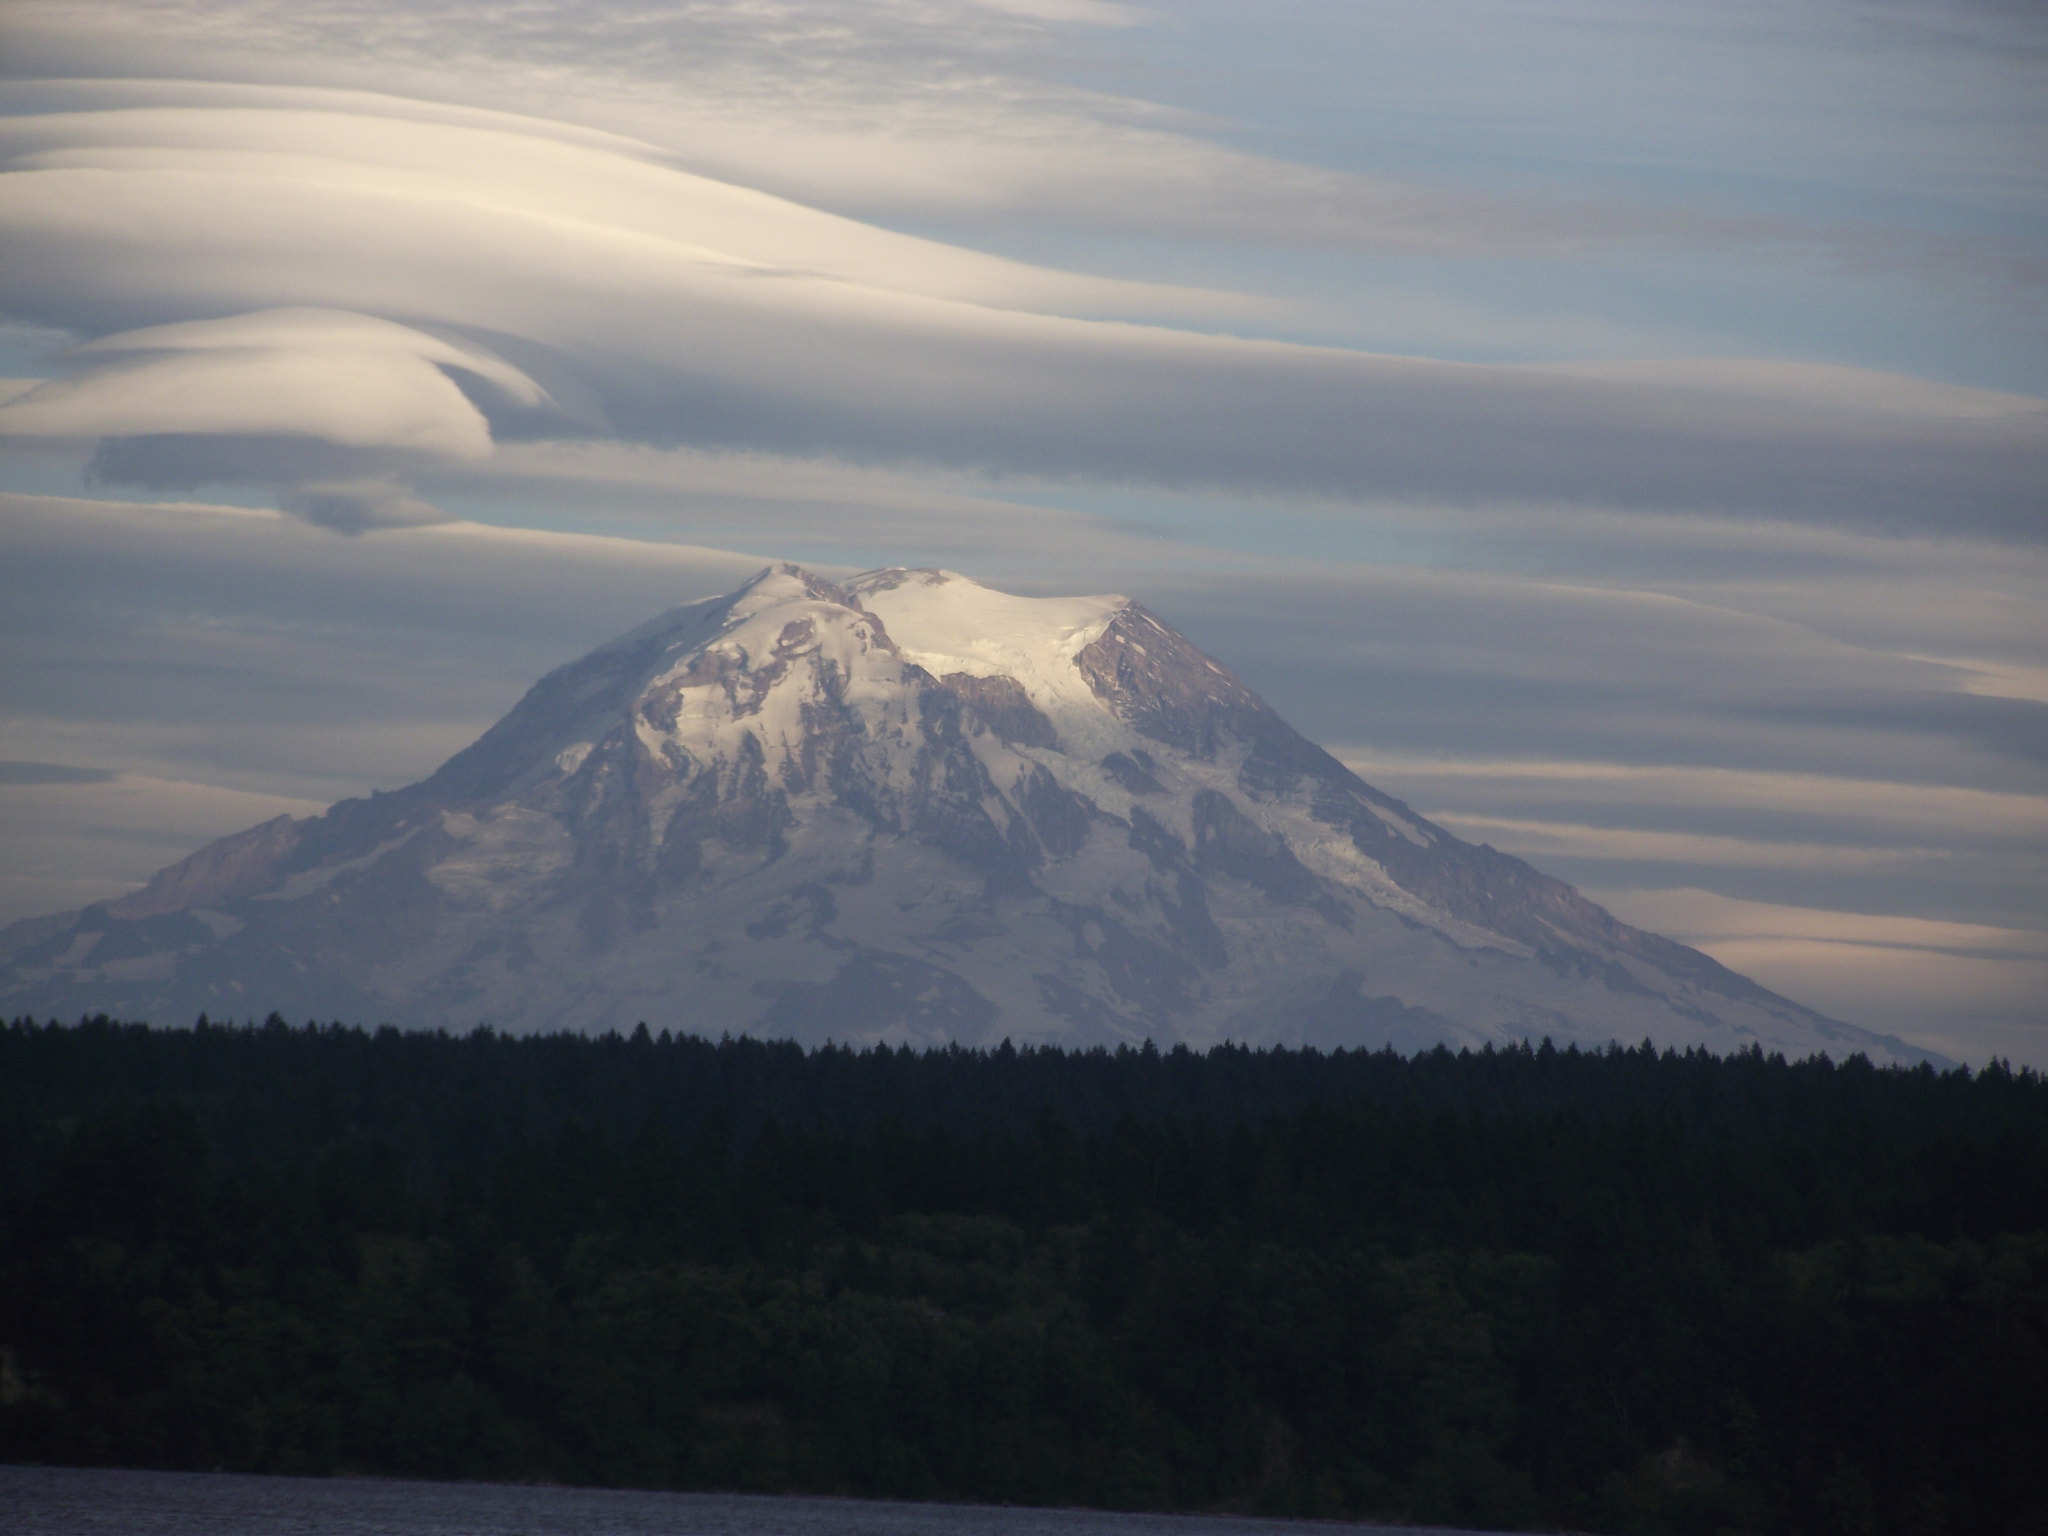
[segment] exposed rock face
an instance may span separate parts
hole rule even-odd
[[[268,1013],[468,1028],[655,1027],[842,1040],[1099,1043],[1138,1039],[1413,1046],[1548,1036],[1920,1057],[1916,1050],[1803,1010],[1682,946],[1621,924],[1567,886],[1489,848],[1468,846],[1362,782],[1154,615],[1119,597],[1023,600],[939,571],[883,571],[838,586],[781,565],[728,596],[678,608],[545,678],[497,725],[424,782],[300,821],[278,820],[203,849],[123,900],[0,933],[0,1007],[11,1014],[101,1011],[165,1021]]]

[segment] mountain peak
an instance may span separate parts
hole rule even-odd
[[[1158,616],[1124,596],[1025,597],[944,570],[887,569],[836,582],[780,562],[723,596],[677,607],[547,676],[479,740],[415,786],[224,840],[161,873],[142,894],[60,923],[19,924],[0,945],[0,999],[13,1011],[98,1009],[163,1019],[276,1010],[462,1027],[629,1027],[641,1019],[700,1032],[933,1042],[1178,1040],[1409,1046],[1540,1037],[1850,1051],[1907,1060],[1919,1053],[1804,1010],[1679,945],[1621,924],[1566,885],[1491,849],[1470,847],[1359,780]]]

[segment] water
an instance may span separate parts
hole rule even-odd
[[[0,1466],[0,1524],[9,1536],[451,1536],[1112,1536],[1302,1536],[1324,1530],[1397,1535],[1390,1527],[1322,1525],[1225,1517],[1120,1514],[1086,1511],[480,1484],[460,1484]],[[1423,1536],[1411,1526],[1397,1536]]]

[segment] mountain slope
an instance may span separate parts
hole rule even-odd
[[[726,596],[675,609],[541,680],[496,726],[420,784],[222,839],[118,901],[0,933],[0,1006],[12,1013],[96,1010],[166,1020],[269,1012],[470,1028],[661,1026],[839,1040],[1110,1042],[1135,1039],[1416,1046],[1537,1036],[1920,1057],[1914,1048],[1821,1017],[1672,942],[1630,927],[1518,859],[1462,842],[1361,781],[1158,618],[1124,598],[1020,599],[946,572],[888,570],[836,585],[785,564]]]

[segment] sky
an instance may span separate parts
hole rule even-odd
[[[832,572],[937,564],[1017,592],[1125,591],[1162,614],[1378,787],[1815,1008],[1951,1055],[2048,1065],[2048,9],[2024,0],[1235,0],[747,0],[653,5],[596,0],[9,0],[0,31],[0,923],[116,896],[211,837],[419,778],[489,725],[542,673],[676,602],[728,589],[772,557]]]

